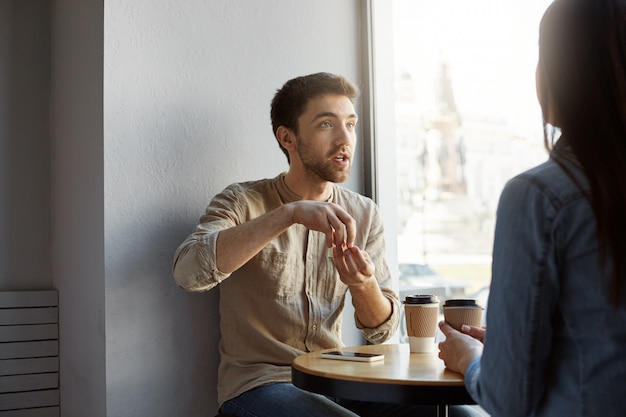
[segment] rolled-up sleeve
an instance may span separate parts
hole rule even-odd
[[[220,231],[234,226],[242,222],[241,217],[244,210],[240,192],[237,184],[233,184],[214,197],[206,210],[205,214],[200,218],[200,222],[193,231],[177,249],[175,253],[172,269],[175,282],[180,287],[188,291],[199,292],[210,290],[230,275],[219,271],[216,264],[216,244]]]
[[[175,253],[172,271],[176,284],[187,291],[198,292],[206,291],[211,289],[229,276],[221,272],[217,269],[216,262],[216,243],[219,231],[212,230],[204,224],[200,224],[195,228],[193,233],[179,246]]]

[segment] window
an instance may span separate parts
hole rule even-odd
[[[397,249],[401,296],[413,293],[436,293],[442,298],[475,296],[485,303],[487,291],[491,277],[491,257],[496,208],[502,188],[508,179],[548,158],[544,147],[540,108],[536,98],[535,73],[539,21],[550,0],[419,0],[392,0],[391,22],[395,91],[395,181],[397,189],[396,219]],[[379,175],[391,162],[380,160]],[[374,67],[389,64],[374,60]]]

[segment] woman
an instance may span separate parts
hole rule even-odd
[[[443,323],[439,324],[447,339],[440,344],[440,356],[452,370],[464,373],[467,389],[477,402],[493,416],[626,416],[626,300],[626,0],[555,0],[544,14],[540,26],[537,92],[543,115],[546,145],[550,151],[550,160],[510,180],[502,194],[498,208],[493,257],[491,289],[487,317],[488,330],[465,327],[460,333]]]

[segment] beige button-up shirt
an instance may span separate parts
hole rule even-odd
[[[176,283],[185,290],[199,292],[211,289],[219,284],[221,332],[220,348],[221,360],[218,375],[218,400],[220,404],[242,393],[258,386],[291,381],[291,362],[298,355],[318,349],[343,346],[341,338],[341,324],[347,286],[341,282],[333,263],[332,250],[326,247],[324,234],[310,230],[299,224],[293,225],[273,240],[246,264],[230,275],[220,272],[216,266],[216,242],[219,231],[244,223],[284,204],[301,199],[285,186],[283,173],[275,178],[230,185],[224,191],[213,198],[199,224],[176,251],[173,267],[173,273]],[[365,328],[355,316],[355,324],[369,342],[377,344],[385,341],[395,333],[399,324],[400,306],[397,294],[393,291],[389,269],[384,258],[385,246],[382,224],[377,207],[372,200],[334,184],[332,201],[345,209],[357,222],[355,245],[368,252],[375,266],[376,276],[383,293],[391,301],[393,313],[388,320],[375,329]]]

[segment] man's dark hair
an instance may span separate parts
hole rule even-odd
[[[329,94],[347,96],[351,101],[358,97],[360,93],[358,88],[348,80],[342,76],[324,72],[294,78],[288,81],[276,93],[271,103],[271,119],[273,130],[275,137],[278,127],[284,126],[290,129],[297,135],[298,133],[298,117],[305,112],[308,102],[312,99],[322,95]],[[279,142],[279,146],[289,161],[289,156],[287,151]]]

